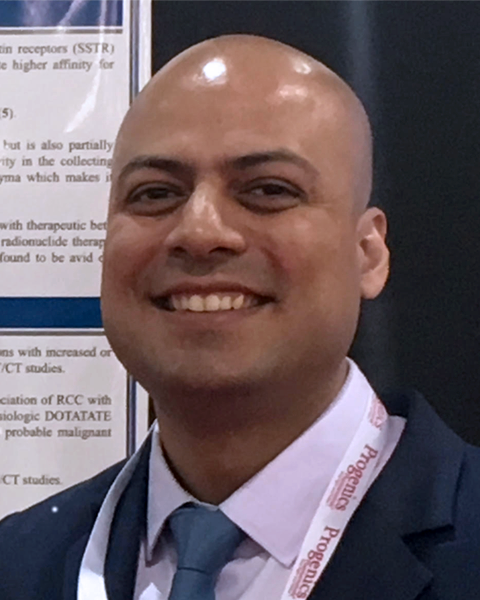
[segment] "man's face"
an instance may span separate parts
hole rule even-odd
[[[312,89],[294,81],[252,82],[248,85],[210,85],[187,78],[178,84],[148,91],[125,122],[116,150],[102,289],[102,307],[106,332],[115,351],[128,370],[155,396],[168,387],[195,389],[228,389],[232,385],[256,385],[305,375],[334,368],[347,352],[356,326],[360,296],[360,275],[354,201],[358,163],[346,110],[330,90]]]

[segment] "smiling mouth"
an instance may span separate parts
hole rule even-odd
[[[273,301],[273,298],[236,292],[221,292],[223,293],[193,294],[174,294],[154,299],[154,303],[160,308],[172,312],[184,312],[205,313],[235,311],[253,308],[261,306]]]

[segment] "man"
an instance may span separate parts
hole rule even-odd
[[[348,86],[324,66],[300,52],[271,40],[246,36],[229,36],[205,42],[181,54],[161,70],[135,101],[120,130],[115,150],[102,288],[103,319],[108,337],[118,358],[152,396],[159,425],[137,456],[119,475],[120,465],[27,511],[7,518],[0,526],[0,599],[15,599],[224,600],[299,598],[323,599],[470,600],[480,597],[480,455],[450,432],[418,395],[384,398],[389,417],[354,363],[346,358],[356,327],[361,299],[375,298],[389,275],[385,215],[377,208],[367,208],[371,187],[371,133],[364,109]]]

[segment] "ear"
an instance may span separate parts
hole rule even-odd
[[[387,229],[387,221],[385,213],[377,208],[373,207],[366,210],[359,219],[357,228],[358,234],[358,245],[360,272],[360,286],[362,299],[373,299],[381,292],[384,287],[388,277],[389,271],[389,260],[390,254],[385,240]]]

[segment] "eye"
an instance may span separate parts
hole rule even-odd
[[[131,211],[142,213],[159,213],[171,211],[183,202],[185,198],[185,192],[179,187],[172,184],[152,184],[147,186],[143,186],[133,191],[128,197],[128,204]]]
[[[295,186],[279,180],[259,180],[251,183],[240,190],[239,195],[240,202],[248,208],[260,212],[273,212],[285,210],[298,205],[304,198],[304,193]]]
[[[255,195],[278,196],[287,194],[291,194],[292,192],[284,186],[280,184],[274,183],[266,183],[256,187],[251,190],[251,194]]]

